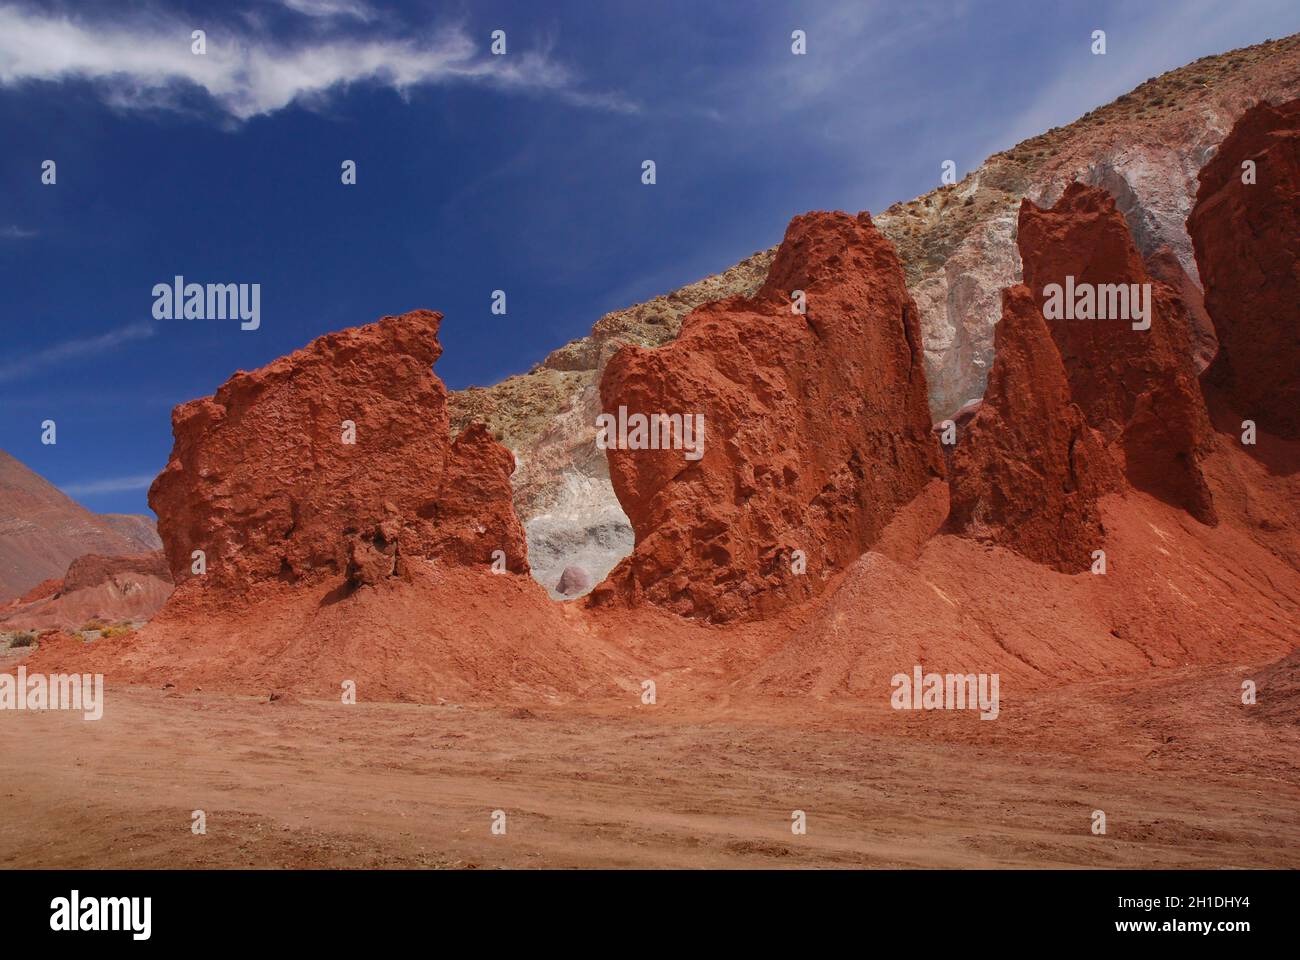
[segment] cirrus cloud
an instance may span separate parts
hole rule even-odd
[[[117,347],[124,343],[152,337],[156,330],[150,322],[137,322],[95,336],[63,341],[47,348],[22,356],[0,365],[0,384],[35,375],[64,362],[88,356],[94,356]]]
[[[127,108],[178,108],[185,93],[201,88],[221,110],[238,121],[273,113],[294,103],[319,98],[354,83],[374,83],[403,93],[423,85],[478,84],[509,91],[548,95],[579,106],[633,113],[638,107],[618,94],[584,90],[571,70],[552,59],[547,49],[492,56],[460,26],[446,26],[419,37],[341,34],[282,40],[215,23],[202,24],[156,15],[128,22],[81,20],[0,5],[0,87],[34,81],[84,80],[94,82],[110,105]],[[300,3],[300,12],[370,8],[357,4]],[[205,29],[206,53],[192,53],[192,30]]]
[[[377,18],[378,14],[372,6],[362,0],[282,0],[285,7],[303,16],[322,18],[351,18],[365,22],[369,22]]]
[[[61,485],[59,489],[65,494],[71,497],[85,497],[110,493],[117,493],[148,489],[158,474],[150,473],[75,482]]]

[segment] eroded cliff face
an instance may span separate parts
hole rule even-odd
[[[1223,457],[1196,373],[1218,352],[1204,379],[1225,392],[1216,394],[1216,415],[1234,435],[1238,427],[1219,401],[1259,416],[1268,450],[1258,455],[1285,475],[1286,444],[1277,441],[1295,427],[1300,382],[1300,100],[1276,108],[1266,104],[1247,110],[1201,175],[1198,204],[1189,221],[1207,290],[1205,299],[1167,246],[1142,259],[1110,193],[1077,182],[1069,185],[1049,210],[1023,200],[1018,233],[1025,284],[1006,290],[993,373],[978,412],[952,457],[950,531],[1005,546],[1061,570],[1084,569],[1086,553],[1104,540],[1097,495],[1124,489],[1117,476],[1212,525],[1219,521],[1208,475],[1212,457]],[[1255,538],[1286,528],[1258,518],[1237,482],[1222,483],[1229,520],[1243,521]],[[1287,543],[1268,541],[1282,556],[1290,553]]]
[[[236,374],[212,396],[180,405],[173,413],[174,448],[168,464],[149,490],[171,572],[176,581],[230,603],[265,581],[313,583],[345,573],[354,586],[401,574],[403,564],[431,561],[489,569],[497,550],[509,572],[527,572],[525,537],[511,505],[513,458],[480,424],[451,439],[444,386],[430,369],[442,351],[437,339],[441,314],[416,311],[323,337],[255,372]],[[202,550],[207,572],[195,578],[193,552]]]
[[[878,229],[894,243],[919,315],[932,419],[940,422],[982,396],[994,356],[994,330],[1002,309],[1002,290],[1023,280],[1016,241],[1019,206],[1024,198],[1050,207],[1072,181],[1100,187],[1112,195],[1153,275],[1173,286],[1192,315],[1195,352],[1202,367],[1214,355],[1214,336],[1195,305],[1198,270],[1185,224],[1197,191],[1197,174],[1243,111],[1261,99],[1278,103],[1300,97],[1300,35],[1200,60],[1155,78],[1071,124],[1047,132],[994,155],[958,183],[894,206],[873,218]],[[516,511],[526,527],[535,575],[552,593],[565,566],[581,565],[596,583],[633,545],[632,530],[616,499],[601,452],[594,448],[594,421],[600,410],[598,385],[604,363],[623,342],[652,347],[672,341],[683,316],[700,303],[737,295],[752,295],[762,283],[774,250],[757,253],[728,270],[668,295],[602,318],[590,335],[556,351],[537,369],[489,388],[461,391],[451,396],[454,427],[479,418],[514,452],[519,466],[514,478]]]
[[[1190,328],[1192,354],[1197,371],[1204,371],[1214,359],[1218,351],[1218,342],[1213,323],[1205,307],[1203,293],[1197,282],[1188,274],[1181,261],[1169,247],[1162,247],[1149,256],[1144,256],[1145,266],[1152,277],[1161,281],[1171,288],[1182,302],[1187,312]]]
[[[655,350],[626,346],[609,361],[601,382],[603,411],[620,422],[639,415],[667,414],[703,432],[703,446],[693,458],[689,443],[649,450],[634,437],[607,452],[614,489],[636,532],[636,548],[592,595],[595,601],[650,602],[685,616],[719,622],[760,616],[822,592],[828,579],[862,554],[878,538],[892,515],[943,470],[930,422],[917,315],[891,244],[874,228],[868,214],[810,213],[793,219],[761,289],[753,298],[736,297],[702,306],[688,315],[676,340]]]
[[[1205,288],[1205,305],[1216,328],[1221,350],[1207,374],[1207,380],[1224,391],[1240,416],[1255,420],[1260,430],[1291,439],[1300,439],[1300,99],[1279,105],[1259,104],[1242,115],[1214,157],[1200,173],[1196,205],[1188,222]]]
[[[1021,206],[1018,236],[1025,283],[1037,299],[1062,359],[1073,401],[1116,452],[1122,451],[1125,475],[1134,486],[1182,507],[1206,524],[1218,521],[1201,463],[1211,448],[1213,433],[1197,378],[1188,311],[1173,288],[1151,277],[1111,196],[1103,190],[1074,182],[1051,209],[1042,209],[1026,199]]]

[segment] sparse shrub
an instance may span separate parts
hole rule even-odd
[[[91,631],[103,631],[108,625],[101,619],[96,617],[85,622],[80,629],[82,632]]]
[[[108,639],[130,633],[132,629],[130,625],[125,623],[104,627],[101,631],[101,639]]]
[[[24,631],[13,634],[9,642],[10,647],[15,648],[22,648],[34,646],[38,635],[32,631]]]

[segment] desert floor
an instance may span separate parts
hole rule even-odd
[[[1264,719],[1236,699],[1245,668],[1184,669],[1054,689],[1023,702],[1003,702],[1001,719],[982,723],[974,713],[865,712],[857,703],[712,698],[681,704],[598,703],[579,708],[276,701],[194,691],[109,686],[104,719],[89,723],[76,713],[0,711],[0,867],[1085,867],[1300,867],[1300,729],[1291,717]],[[807,835],[791,834],[791,811],[807,813]],[[1095,808],[1107,814],[1106,836],[1090,832]],[[494,809],[506,812],[505,836],[490,832]],[[190,830],[194,810],[206,813],[206,835]]]

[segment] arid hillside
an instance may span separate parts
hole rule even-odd
[[[1300,96],[1300,35],[1201,59],[1155,78],[1064,127],[1053,129],[994,155],[957,183],[894,205],[873,217],[877,228],[894,243],[919,312],[931,414],[935,423],[953,415],[965,404],[982,397],[993,360],[994,329],[1001,310],[1002,290],[1022,280],[1017,235],[1017,214],[1024,198],[1049,207],[1074,180],[1105,189],[1115,200],[1152,275],[1178,288],[1193,321],[1194,350],[1201,367],[1215,354],[1214,332],[1202,303],[1198,270],[1185,224],[1197,192],[1197,175],[1238,116],[1258,101],[1284,102]],[[600,410],[598,387],[607,360],[624,343],[653,348],[676,338],[683,317],[702,302],[755,293],[765,279],[775,248],[753,254],[733,267],[661,297],[600,318],[589,335],[554,351],[533,369],[491,387],[454,392],[448,397],[453,430],[479,419],[516,455],[515,507],[527,534],[533,575],[552,593],[565,567],[580,566],[594,585],[633,548],[633,532],[610,483],[606,461],[592,446],[593,423]]]
[[[85,554],[122,555],[145,553],[162,547],[151,517],[91,513],[13,457],[0,450],[0,602],[18,597],[45,580],[62,577],[71,562]]]

